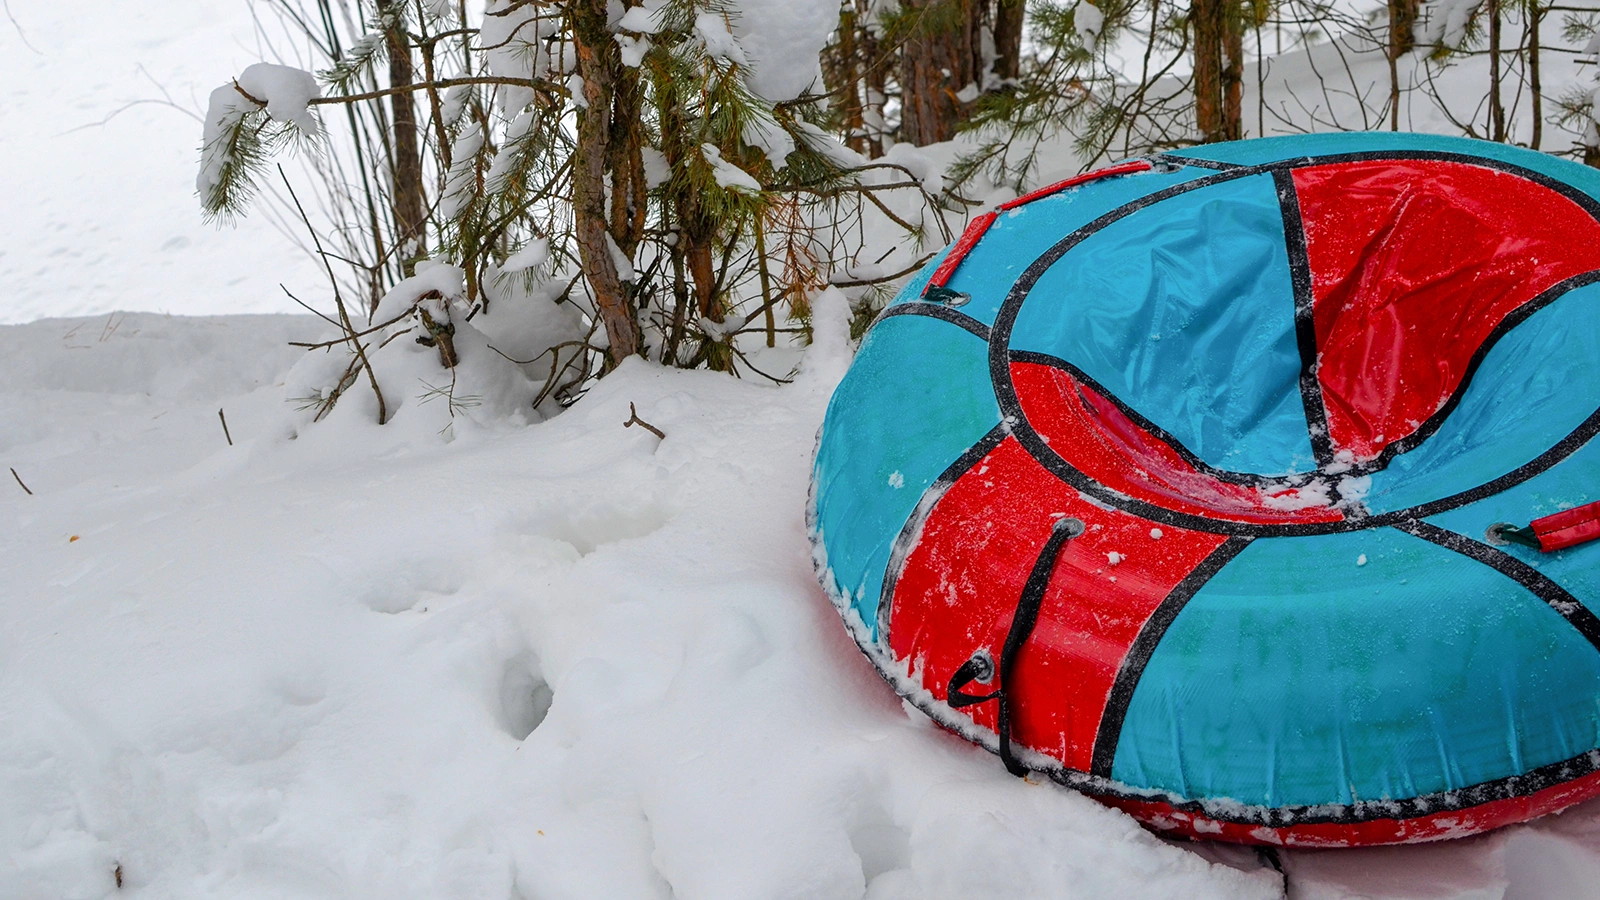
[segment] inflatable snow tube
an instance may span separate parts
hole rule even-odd
[[[1600,171],[1507,146],[1399,133],[1272,138],[1215,145],[1120,164],[1020,198],[977,220],[879,316],[830,403],[814,463],[810,524],[819,576],[862,649],[897,692],[945,727],[999,754],[1014,773],[1039,772],[1174,834],[1249,843],[1350,847],[1462,836],[1549,813],[1600,793],[1600,543],[1591,544],[1600,479]]]

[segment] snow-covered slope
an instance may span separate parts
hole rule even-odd
[[[49,321],[0,329],[0,384],[5,384],[3,455],[35,493],[10,482],[0,497],[0,897],[107,897],[120,865],[125,892],[147,897],[758,898],[1183,895],[1275,897],[1279,879],[1245,853],[1250,873],[1215,864],[1144,834],[1128,819],[1060,789],[1011,780],[988,756],[906,711],[854,649],[813,579],[802,521],[811,440],[841,358],[824,353],[794,387],[765,389],[717,375],[629,366],[568,413],[538,427],[475,430],[449,444],[317,426],[288,439],[283,391],[266,372],[282,367],[284,334],[312,328],[306,319],[128,317],[108,335],[103,321]],[[621,427],[631,403],[668,438]],[[226,445],[216,408],[225,407],[235,445]]]
[[[1164,844],[1122,815],[1054,786],[1011,779],[994,759],[905,709],[858,654],[813,578],[802,520],[812,440],[831,386],[845,365],[840,310],[820,309],[818,338],[795,385],[774,389],[711,374],[626,365],[567,413],[531,427],[483,419],[450,442],[428,430],[381,429],[350,417],[305,427],[279,380],[297,353],[283,341],[318,334],[310,317],[177,318],[134,315],[0,327],[0,458],[28,484],[0,483],[0,894],[4,898],[639,898],[1266,898],[1283,896],[1283,880],[1250,850]],[[1600,884],[1600,807],[1456,845],[1349,853],[1284,853],[1292,897],[1585,897]],[[667,438],[622,426],[632,405]],[[234,444],[227,445],[216,410],[225,409]]]
[[[251,4],[242,0],[118,3],[71,0],[11,3],[6,8],[16,24],[0,19],[0,204],[0,323],[132,309],[186,313],[280,312],[292,307],[277,286],[319,284],[321,275],[306,256],[259,214],[223,229],[202,223],[194,188],[204,98],[210,90],[264,55],[256,43]],[[163,89],[180,110],[161,104]]]
[[[1282,855],[1285,880],[1248,849],[1165,844],[1120,815],[1054,786],[1012,780],[994,759],[906,710],[859,656],[812,577],[802,520],[812,439],[846,355],[828,317],[798,383],[780,388],[630,364],[563,416],[529,426],[465,406],[451,442],[420,414],[383,429],[365,423],[358,395],[331,420],[309,427],[284,376],[302,353],[285,342],[326,338],[315,318],[298,316],[165,317],[110,309],[241,312],[289,309],[276,284],[317,285],[320,274],[259,216],[222,231],[201,224],[192,192],[199,124],[179,111],[147,103],[87,129],[131,100],[161,96],[139,64],[188,108],[222,79],[259,59],[247,2],[98,4],[10,2],[21,32],[0,20],[0,197],[0,323],[93,312],[97,316],[0,327],[0,469],[0,512],[0,900],[76,898],[729,898],[1298,898],[1600,898],[1600,803],[1528,826],[1449,845]],[[1314,81],[1309,60],[1286,59],[1266,81],[1298,84]],[[444,416],[424,385],[394,386],[412,410]],[[668,436],[622,427],[631,406]],[[1065,153],[1041,178],[1075,171]],[[774,14],[751,33],[782,35]],[[1363,85],[1387,72],[1359,63]]]

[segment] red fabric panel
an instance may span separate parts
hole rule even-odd
[[[1087,532],[1069,541],[1060,554],[1035,627],[1008,679],[1016,713],[1013,735],[1017,742],[1087,772],[1106,699],[1123,659],[1144,622],[1178,583],[1225,540],[1224,536],[1162,526],[1154,537],[1150,521],[1090,503],[1041,467],[1013,438],[1008,438],[951,486],[932,510],[906,560],[893,593],[888,636],[895,658],[908,660],[915,675],[938,700],[944,700],[950,675],[982,647],[998,659],[1026,579],[1061,513],[1084,521]],[[960,710],[986,729],[995,729],[997,704],[990,702]],[[1123,557],[1112,565],[1110,553]]]
[[[1329,823],[1307,824],[1277,828],[1215,821],[1200,815],[1175,810],[1169,804],[1098,796],[1099,801],[1123,810],[1160,833],[1246,844],[1303,847],[1351,847],[1424,842],[1469,836],[1552,813],[1600,795],[1600,771],[1523,796],[1494,801],[1463,809],[1443,811],[1409,819],[1381,819],[1349,824]]]
[[[1594,502],[1535,520],[1530,524],[1538,538],[1542,552],[1551,552],[1600,538],[1600,502]]]
[[[1333,448],[1351,451],[1356,462],[1374,459],[1389,444],[1412,433],[1442,406],[1463,381],[1470,359],[1506,315],[1566,278],[1600,267],[1600,223],[1562,194],[1521,177],[1487,167],[1437,160],[1383,160],[1314,166],[1293,170],[1312,276],[1318,373]]]
[[[1129,419],[1117,406],[1061,368],[1035,363],[1013,363],[1011,368],[1014,385],[1028,421],[1055,452],[1088,477],[1113,490],[1170,510],[1231,521],[1261,524],[1284,524],[1339,521],[1344,517],[1339,510],[1313,496],[1302,497],[1292,488],[1271,489],[1226,482],[1198,470],[1169,446]]]

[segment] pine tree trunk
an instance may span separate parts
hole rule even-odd
[[[614,158],[610,148],[612,107],[620,59],[608,25],[606,0],[577,0],[571,6],[578,63],[585,105],[577,115],[577,140],[573,156],[573,209],[576,240],[583,269],[609,340],[608,367],[613,367],[638,352],[640,339],[637,321],[610,251],[607,211],[607,163]]]
[[[393,171],[392,210],[401,251],[399,255],[403,274],[408,277],[413,273],[415,261],[425,250],[425,202],[415,109],[411,91],[399,91],[391,95],[393,131],[391,146]],[[392,88],[411,86],[414,81],[410,43],[403,25],[397,24],[385,28],[386,49],[389,62],[389,81]],[[378,0],[377,8],[381,17],[399,16],[399,0]]]
[[[836,44],[831,55],[825,55],[823,73],[825,85],[838,100],[844,144],[858,153],[865,153],[867,149],[861,75],[863,64],[857,19],[856,0],[841,5]]]
[[[643,94],[637,68],[619,67],[616,72],[607,165],[611,176],[611,207],[610,223],[612,236],[624,254],[631,259],[645,232],[647,187],[643,167],[642,149],[643,141]]]
[[[1419,0],[1388,0],[1389,24],[1389,45],[1391,57],[1396,59],[1412,50],[1415,45],[1414,29],[1419,12]]]
[[[994,71],[1001,79],[1013,79],[1019,77],[1020,69],[1021,41],[1025,14],[1025,0],[997,0],[993,33],[996,56]]]
[[[1190,19],[1194,61],[1193,72],[1196,124],[1203,144],[1225,140],[1223,103],[1222,64],[1224,35],[1223,18],[1223,0],[1191,0]]]
[[[679,240],[692,283],[695,306],[701,318],[719,325],[725,321],[726,311],[722,297],[718,295],[713,243],[716,233],[716,224],[698,203],[698,198],[686,198],[680,209],[680,223]],[[733,361],[727,345],[718,339],[702,343],[703,359],[709,369],[716,371],[730,371]]]
[[[963,77],[956,86],[958,90],[974,84],[981,91],[985,78],[986,64],[982,41],[989,0],[961,0],[963,15],[962,39],[967,55]],[[963,104],[963,119],[971,103]]]
[[[1224,0],[1223,13],[1225,64],[1221,73],[1223,112],[1221,140],[1239,140],[1243,138],[1242,121],[1242,85],[1244,73],[1244,62],[1242,44],[1244,20],[1240,0]]]
[[[904,0],[903,8],[911,19],[908,36],[901,50],[900,84],[902,93],[901,140],[921,146],[951,139],[964,115],[963,106],[955,94],[975,79],[975,58],[982,59],[976,23],[980,22],[981,9],[974,0]]]
[[[713,247],[718,228],[716,220],[704,207],[702,193],[692,190],[674,192],[672,199],[676,242],[672,245],[674,260],[681,260],[688,273],[694,309],[700,317],[715,323],[724,321],[726,309],[717,294],[716,271]],[[669,104],[658,109],[661,120],[662,149],[670,166],[675,169],[688,165],[689,157],[700,152],[698,147],[685,142],[684,137],[691,132],[683,118],[684,110]]]
[[[870,30],[863,29],[860,33],[860,54],[863,64],[863,85],[862,116],[864,129],[868,131],[867,149],[870,158],[876,159],[884,155],[887,149],[884,145],[884,104],[887,94],[887,79],[892,64],[891,53]],[[868,8],[866,0],[858,0],[858,18]]]
[[[1542,141],[1542,111],[1541,54],[1540,30],[1546,9],[1539,6],[1537,0],[1533,0],[1529,5],[1528,69],[1530,82],[1532,118],[1530,148],[1536,150],[1540,149]]]
[[[1401,92],[1398,74],[1398,60],[1414,47],[1414,24],[1416,12],[1416,0],[1388,0],[1388,40],[1387,61],[1390,86],[1389,101],[1391,131],[1399,131]]]
[[[1398,61],[1415,48],[1415,29],[1420,7],[1420,0],[1387,0],[1389,27],[1388,63],[1390,83],[1390,126],[1392,131],[1400,130],[1401,87],[1399,82]]]

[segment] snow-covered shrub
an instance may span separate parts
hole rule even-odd
[[[531,394],[545,411],[575,398],[595,378],[636,354],[670,365],[769,374],[748,359],[752,341],[806,333],[809,298],[833,281],[860,291],[892,278],[860,278],[861,256],[891,260],[893,277],[950,237],[927,180],[901,184],[833,138],[815,61],[836,14],[803,4],[713,0],[648,0],[636,5],[600,0],[494,0],[463,20],[456,4],[409,5],[381,0],[357,33],[325,16],[291,16],[318,48],[335,48],[318,75],[282,66],[255,65],[213,96],[200,177],[202,202],[209,215],[241,211],[280,132],[316,138],[314,201],[292,187],[291,215],[320,233],[316,249],[327,262],[346,363],[328,368],[309,407],[324,416],[354,388],[386,396],[383,370],[400,342],[433,351],[437,382],[471,360],[478,344],[535,385]],[[373,400],[380,420],[400,413],[398,399]],[[304,208],[327,211],[332,227],[316,230]],[[759,22],[742,18],[744,9],[760,10]]]

